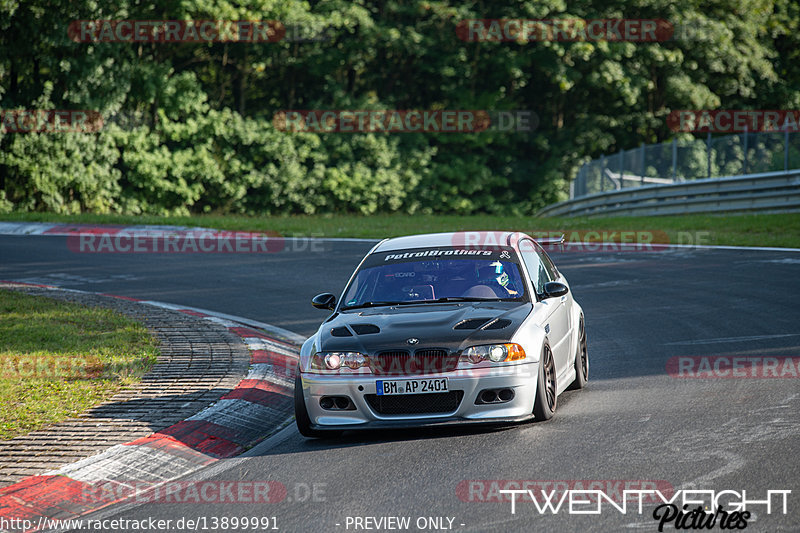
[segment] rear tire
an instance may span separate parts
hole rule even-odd
[[[557,405],[557,386],[554,359],[549,345],[545,343],[543,347],[539,365],[538,380],[534,404],[533,413],[536,419],[542,421],[551,419],[555,412]]]
[[[589,366],[587,344],[584,321],[583,315],[581,316],[579,326],[579,336],[577,349],[574,363],[575,367],[576,377],[572,384],[567,388],[570,390],[576,390],[583,389],[588,381]]]
[[[308,414],[303,393],[301,376],[300,378],[299,368],[295,381],[294,400],[295,419],[298,430],[301,435],[311,438],[328,438],[340,436],[341,431],[325,431],[317,430],[312,428],[310,418]]]

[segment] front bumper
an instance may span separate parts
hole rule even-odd
[[[531,418],[532,409],[537,386],[538,362],[411,376],[379,376],[371,374],[349,375],[325,375],[310,373],[302,373],[301,378],[306,408],[313,428],[335,430],[422,426],[470,423],[494,423],[515,422]],[[382,380],[426,379],[448,378],[448,391],[463,391],[463,396],[457,407],[449,412],[402,414],[381,414],[371,405],[365,395],[376,395],[376,381]],[[514,398],[504,403],[476,404],[476,398],[484,389],[507,389],[514,390]],[[350,410],[325,410],[320,405],[320,399],[324,396],[348,396],[356,409]]]

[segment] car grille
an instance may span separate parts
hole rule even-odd
[[[371,358],[371,371],[377,375],[418,375],[453,371],[458,365],[458,354],[448,355],[448,351],[441,349],[419,349],[412,355],[407,351],[403,350],[387,351],[381,352]]]
[[[375,394],[366,394],[365,398],[373,410],[379,414],[388,415],[426,414],[437,413],[449,413],[457,410],[464,395],[464,391],[456,390],[445,393],[415,394],[391,396],[379,396]]]

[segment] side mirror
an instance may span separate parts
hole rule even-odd
[[[544,285],[544,298],[548,298],[559,297],[567,294],[569,291],[568,287],[564,284],[559,282],[549,282]]]
[[[323,293],[315,296],[312,300],[312,306],[318,309],[329,310],[334,310],[336,301],[334,295],[330,293]]]

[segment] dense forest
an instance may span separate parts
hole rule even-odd
[[[478,2],[420,0],[348,1],[255,0],[248,5],[230,0],[133,0],[72,2],[68,0],[0,1],[0,103],[5,125],[0,131],[0,211],[184,214],[208,212],[258,214],[357,212],[532,213],[547,204],[564,198],[580,164],[601,154],[673,138],[666,120],[675,109],[800,109],[800,4],[795,0],[614,0]],[[285,127],[285,110],[481,110],[494,117],[505,111],[531,113],[533,127],[455,132],[312,131]],[[649,42],[581,39],[470,39],[464,37],[464,21],[472,19],[619,19],[667,20],[673,30]],[[80,36],[80,21],[267,20],[272,38],[184,42]],[[81,110],[100,114],[101,126],[83,131],[14,132],[14,110]]]

